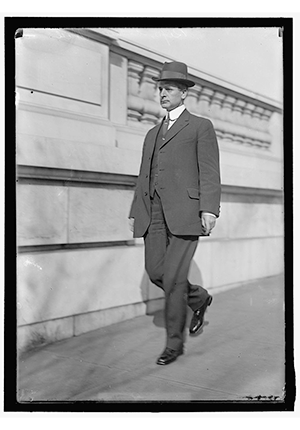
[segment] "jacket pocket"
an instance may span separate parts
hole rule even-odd
[[[199,190],[195,188],[187,188],[187,192],[188,192],[190,198],[195,199],[199,199]]]

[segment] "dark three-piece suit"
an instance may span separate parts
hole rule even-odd
[[[205,235],[201,221],[201,212],[209,212],[219,217],[221,188],[220,184],[219,151],[215,132],[210,120],[192,115],[185,109],[169,130],[164,135],[162,123],[151,129],[147,134],[144,142],[141,165],[129,218],[134,218],[134,237],[143,237],[145,245],[145,267],[151,281],[164,290],[166,299],[165,310],[167,337],[167,347],[174,349],[182,348],[183,336],[186,319],[187,305],[194,311],[203,305],[209,294],[203,287],[190,284],[187,279],[190,265],[198,243],[199,236]]]

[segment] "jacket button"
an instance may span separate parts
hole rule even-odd
[[[145,192],[144,195],[147,196],[148,194],[148,192]]]

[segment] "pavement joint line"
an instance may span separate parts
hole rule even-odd
[[[86,359],[81,359],[78,357],[64,356],[51,353],[53,354],[51,355],[57,358],[60,358],[68,360],[71,360],[83,363],[89,364],[96,367],[103,367],[108,368],[112,370],[116,370],[130,373],[143,368],[143,366],[134,369],[134,370],[126,368],[127,367],[111,366],[104,363],[96,363],[92,361],[84,360]]]
[[[153,378],[162,380],[167,381],[172,381],[173,383],[177,383],[177,384],[189,387],[204,389],[209,391],[227,394],[233,395],[237,395],[237,393],[234,393],[226,391],[210,388],[206,387],[183,382],[178,381],[173,379],[168,378],[161,378],[163,377],[153,375]]]
[[[282,346],[282,343],[278,342],[273,342],[262,340],[253,340],[249,342],[252,343],[266,345],[280,347]]]
[[[184,386],[190,387],[203,389],[211,391],[216,392],[233,395],[237,395],[237,393],[234,393],[226,391],[211,388],[205,387],[201,385],[197,385],[180,381],[176,380],[171,377],[168,378],[159,376],[160,375],[158,375],[153,374],[149,376],[150,380],[152,378],[170,382]],[[129,369],[131,370],[126,369],[125,371],[126,371],[130,374],[135,374],[137,370],[140,370],[141,368],[137,369]],[[125,369],[121,369],[116,367],[116,369],[120,370],[124,370]],[[156,370],[160,370],[162,369],[158,369]]]
[[[51,354],[57,358],[63,358],[61,359],[71,360],[83,363],[85,363],[98,367],[106,367],[113,370],[119,370],[127,372],[131,372],[132,371],[131,369],[115,366],[110,366],[106,364],[102,363],[96,363],[92,361],[84,360],[86,359],[81,359],[78,357],[64,356],[53,354]],[[143,367],[139,368],[140,369]]]
[[[243,399],[243,397],[242,397],[236,393],[220,390],[215,389],[202,386],[194,385],[195,384],[186,383],[168,378],[163,378],[159,376],[152,375],[148,378],[152,379],[152,378],[173,383],[184,387],[192,387],[196,389],[206,390],[207,391],[225,394],[235,396],[238,398]],[[82,396],[86,392],[90,391],[90,389],[86,390],[84,390],[81,394]],[[141,400],[143,400],[145,396],[141,395],[143,394],[139,394],[137,395],[141,397]],[[132,370],[127,372],[134,374],[136,370]],[[72,398],[67,399],[72,401]]]
[[[179,385],[201,389],[204,389],[209,391],[227,394],[233,395],[237,395],[237,393],[234,393],[226,391],[209,388],[204,386],[187,383],[176,380],[172,378],[165,378],[158,375],[151,375],[150,378],[152,378],[157,379],[174,383]],[[136,373],[136,371],[142,368],[142,367],[138,369],[130,369],[122,368],[115,366],[111,366],[104,364],[99,364],[95,363],[85,360],[80,359],[76,357],[61,356],[54,354],[53,354],[55,357],[72,360],[74,361],[87,363],[97,367],[103,367],[108,368],[112,370],[118,370],[132,374]]]

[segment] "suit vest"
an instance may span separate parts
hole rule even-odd
[[[164,142],[165,138],[163,134],[163,126],[161,126],[157,135],[156,139],[155,146],[152,158],[150,172],[150,197],[152,197],[153,198],[155,190],[158,192],[159,171],[158,164],[159,153],[159,149]],[[166,135],[169,132],[167,131]]]

